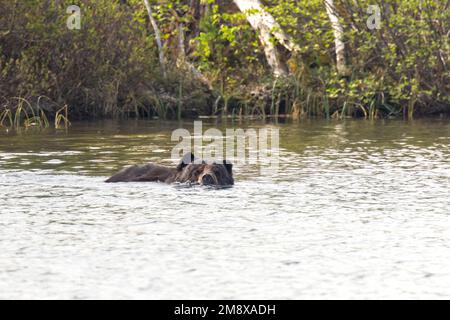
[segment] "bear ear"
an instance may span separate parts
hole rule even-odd
[[[232,169],[233,165],[226,160],[223,160],[223,164],[225,167],[227,171],[231,176],[232,174]]]
[[[181,160],[176,169],[179,171],[180,171],[189,164],[194,162],[195,161],[195,157],[193,153],[191,152],[187,153],[186,153]]]

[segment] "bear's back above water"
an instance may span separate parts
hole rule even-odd
[[[143,182],[188,183],[204,185],[211,185],[222,186],[233,185],[234,181],[232,171],[232,165],[225,160],[221,163],[216,163],[208,164],[203,161],[199,163],[192,153],[187,153],[182,159],[177,167],[173,168],[151,163],[144,165],[134,165],[123,169],[116,174],[109,178],[106,182]]]

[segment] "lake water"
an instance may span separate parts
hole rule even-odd
[[[135,163],[157,162],[169,165],[171,149],[176,143],[170,140],[172,129],[183,127],[192,130],[192,122],[114,121],[73,123],[69,131],[11,132],[1,129],[0,138],[0,298],[151,298],[211,299],[398,298],[450,298],[450,121],[436,119],[409,121],[329,121],[315,120],[292,123],[254,121],[210,123],[203,126],[250,128],[277,127],[280,131],[280,165],[278,173],[262,173],[256,165],[234,165],[235,187],[219,190],[196,187],[189,188],[157,183],[103,183],[104,179],[123,166]]]

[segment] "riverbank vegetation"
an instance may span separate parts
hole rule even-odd
[[[345,0],[165,0],[99,0],[95,1],[79,0],[0,0],[0,125],[48,125],[49,119],[54,118],[67,124],[69,118],[137,117],[181,118],[202,115],[260,116],[323,117],[335,118],[356,117],[376,118],[387,117],[412,117],[450,112],[450,1],[414,0],[355,1]],[[76,22],[77,11],[67,10],[71,4],[80,7],[80,28],[69,28],[68,24]]]

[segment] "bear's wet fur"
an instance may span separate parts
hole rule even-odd
[[[187,183],[205,185],[211,185],[222,186],[233,185],[234,181],[232,171],[232,165],[225,160],[221,163],[215,163],[209,164],[203,161],[196,159],[192,153],[187,153],[182,159],[177,167],[173,168],[151,163],[143,165],[135,165],[125,168],[105,181],[109,183],[116,182],[153,182],[176,183]]]

